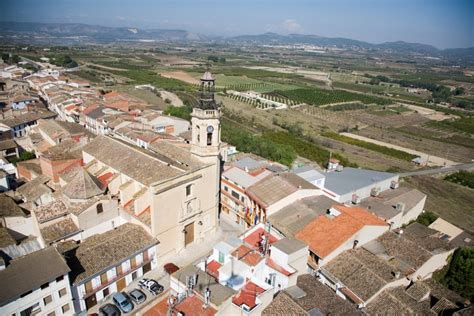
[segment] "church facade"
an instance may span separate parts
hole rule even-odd
[[[153,143],[145,150],[108,136],[99,136],[83,148],[83,159],[87,170],[99,178],[107,177],[109,193],[118,200],[120,207],[132,223],[139,224],[159,241],[158,252],[163,255],[177,253],[195,243],[201,242],[205,236],[217,231],[218,223],[220,168],[220,123],[221,111],[214,98],[214,77],[207,71],[201,79],[200,103],[193,109],[191,122],[192,134],[191,144],[177,144],[163,140]]]

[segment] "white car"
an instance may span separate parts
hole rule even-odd
[[[145,290],[151,294],[153,295],[157,295],[163,292],[164,288],[162,285],[161,285],[156,281],[152,279],[150,279],[144,278],[138,282],[138,284],[140,288]]]

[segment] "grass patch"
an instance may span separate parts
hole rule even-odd
[[[339,141],[360,147],[377,152],[399,159],[409,161],[417,157],[417,156],[402,151],[387,147],[367,142],[349,137],[332,132],[325,132],[321,135],[329,138]]]
[[[435,121],[430,121],[425,124],[429,127],[439,128],[451,131],[466,133],[472,135],[474,134],[474,116],[462,117],[458,119],[451,120]]]

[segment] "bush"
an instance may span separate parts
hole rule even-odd
[[[189,106],[177,107],[170,105],[165,109],[163,113],[166,115],[169,115],[181,118],[190,121],[191,119],[192,107]]]
[[[425,226],[428,226],[434,222],[438,217],[433,213],[426,211],[421,214],[420,214],[416,220],[416,222],[417,222]]]
[[[9,161],[14,164],[16,165],[18,162],[23,161],[34,159],[36,158],[36,156],[34,152],[26,151],[24,151],[20,153],[19,158],[15,157],[9,158]]]
[[[474,189],[474,172],[464,171],[466,170],[462,170],[455,173],[449,175],[444,178],[444,180],[445,180]]]
[[[290,166],[296,158],[295,150],[290,146],[285,144],[281,144],[270,140],[264,137],[255,135],[242,129],[224,122],[223,121],[221,133],[222,140],[236,146],[237,150],[245,152],[250,152],[270,160],[278,162],[288,166]]]

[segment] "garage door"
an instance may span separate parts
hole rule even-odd
[[[118,292],[122,291],[125,287],[126,286],[126,282],[125,278],[123,278],[117,281],[117,290]]]
[[[144,274],[150,271],[151,269],[151,263],[148,263],[144,265],[143,268],[143,274]]]
[[[92,294],[92,295],[86,298],[85,301],[86,305],[86,309],[89,309],[96,305],[97,303],[95,294]]]

